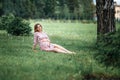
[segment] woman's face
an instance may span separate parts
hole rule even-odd
[[[37,25],[37,31],[40,32],[42,31],[42,27],[39,25]]]

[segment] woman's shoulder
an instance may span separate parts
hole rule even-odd
[[[34,32],[34,35],[41,34],[46,34],[46,32]]]
[[[42,32],[42,33],[47,34],[46,32]]]
[[[34,35],[39,35],[41,33],[37,32],[34,32]]]

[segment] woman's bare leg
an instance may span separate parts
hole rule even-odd
[[[52,52],[63,53],[67,53],[67,52],[56,47],[57,48],[55,48],[52,50],[44,50],[48,52]]]
[[[70,51],[59,45],[55,44],[52,44],[57,48],[62,50],[60,51],[65,51],[67,53],[74,53]]]
[[[67,52],[58,48],[54,48],[53,52],[63,53],[67,53]]]
[[[56,47],[52,50],[47,50],[45,51],[52,52],[62,53],[69,54],[76,54],[74,53],[68,52],[61,49],[57,47]]]

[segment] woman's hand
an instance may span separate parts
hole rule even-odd
[[[39,51],[36,50],[33,50],[35,53]]]
[[[38,52],[37,49],[36,51],[34,45],[32,49],[34,52]]]

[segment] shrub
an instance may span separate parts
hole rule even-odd
[[[9,25],[8,29],[7,27],[7,32],[10,34],[18,36],[21,35],[29,35],[31,31],[31,27],[30,27],[28,22],[22,19],[23,18],[16,17]]]
[[[6,30],[10,23],[14,20],[15,16],[12,14],[7,14],[9,15],[4,15],[1,17],[0,18],[0,30]]]
[[[110,66],[119,67],[120,65],[119,66],[120,62],[120,29],[117,30],[119,31],[112,33],[110,33],[101,37],[101,41],[100,39],[97,45],[97,48],[99,52],[99,53],[96,54],[96,59],[108,66]]]

